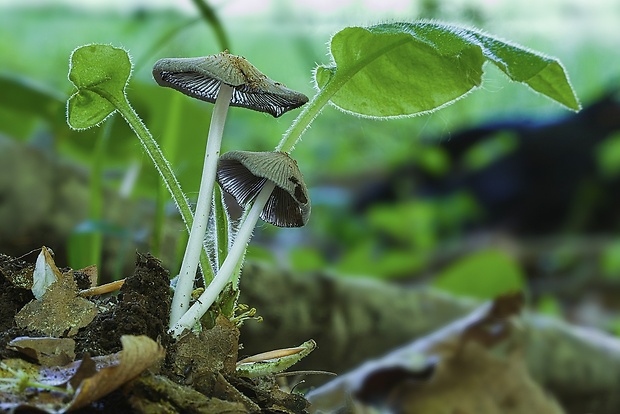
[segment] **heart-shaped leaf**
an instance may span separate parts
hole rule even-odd
[[[366,28],[358,27],[346,28],[334,35],[331,41],[332,64],[317,67],[315,78],[318,88],[331,88],[331,103],[341,109],[361,116],[385,118],[416,115],[430,112],[453,102],[479,86],[482,81],[483,65],[487,60],[496,65],[512,80],[524,83],[532,88],[571,109],[578,110],[580,105],[560,63],[555,59],[488,35],[477,30],[452,26],[436,22],[423,21],[412,23],[396,23],[382,24]]]
[[[80,47],[74,50],[70,59],[69,80],[77,87],[77,92],[72,95],[67,104],[67,122],[73,129],[86,129],[99,124],[118,109],[116,103],[126,101],[124,90],[130,76],[132,67],[128,54],[124,49],[107,45],[93,44]]]

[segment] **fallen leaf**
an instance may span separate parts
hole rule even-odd
[[[336,410],[347,404],[345,395],[354,395],[353,405],[359,404],[376,406],[389,411],[407,414],[562,414],[562,408],[531,378],[523,358],[523,332],[520,328],[519,318],[524,296],[519,293],[499,297],[494,302],[485,304],[467,316],[429,335],[374,361],[369,361],[357,369],[311,392],[307,396],[316,412]]]
[[[60,414],[86,406],[113,391],[139,375],[150,366],[163,358],[165,351],[159,344],[145,336],[122,336],[121,341],[124,350],[114,354],[80,360],[65,366],[41,366],[19,359],[3,360],[0,364],[0,378],[2,382],[0,389],[0,410],[8,411],[28,407],[35,408],[47,413]],[[49,391],[40,392],[45,389]]]
[[[34,360],[40,364],[49,366],[58,365],[56,366],[66,365],[75,360],[75,340],[68,338],[40,337],[18,337],[7,343],[7,348],[17,351]]]
[[[75,372],[66,382],[72,390],[76,390],[81,384],[85,380],[93,376],[97,373],[97,364],[89,355],[85,355],[81,361]]]
[[[103,368],[91,377],[86,379],[78,386],[73,400],[68,406],[66,411],[71,411],[83,407],[115,390],[125,383],[141,374],[141,373],[164,357],[165,351],[163,347],[148,337],[146,336],[130,336],[126,335],[121,337],[121,341],[123,348],[119,353],[120,360],[118,365]]]
[[[89,324],[97,314],[97,309],[95,304],[77,295],[77,287],[71,271],[64,273],[53,283],[48,287],[40,300],[35,299],[24,306],[15,317],[15,322],[19,327],[37,330],[46,335],[57,337],[66,335],[71,336],[77,333],[80,328]]]

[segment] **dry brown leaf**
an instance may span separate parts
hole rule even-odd
[[[67,380],[65,384],[68,384],[72,390],[76,390],[81,384],[86,379],[91,377],[97,373],[97,364],[89,355],[85,355],[79,364],[73,375]],[[115,366],[118,362],[115,358],[114,364]],[[112,364],[109,360],[107,364]]]
[[[119,353],[120,359],[118,365],[104,368],[99,371],[91,377],[84,380],[77,389],[73,400],[68,406],[66,411],[71,411],[83,407],[113,391],[137,376],[164,357],[165,351],[163,347],[148,337],[146,336],[126,336],[121,336],[121,341],[123,348]]]
[[[146,336],[122,336],[121,341],[124,349],[116,354],[84,359],[62,367],[41,366],[19,359],[4,360],[0,365],[0,375],[3,385],[0,389],[0,410],[12,410],[23,407],[34,407],[48,413],[60,414],[86,406],[113,391],[139,375],[146,369],[161,359],[165,353],[164,348]],[[39,390],[50,386],[58,388],[48,392],[31,392],[27,390]]]
[[[562,414],[563,410],[531,377],[519,352],[514,353],[506,357],[493,355],[487,348],[478,343],[470,343],[461,355],[440,361],[430,379],[426,381],[404,381],[393,388],[387,399],[387,405],[397,412],[405,414],[425,414],[429,413],[444,414],[460,413],[465,414]]]
[[[16,324],[22,328],[36,329],[46,335],[57,337],[65,335],[70,336],[75,334],[80,328],[89,324],[97,314],[97,309],[94,303],[77,296],[77,287],[71,271],[61,275],[59,279],[48,287],[41,300],[33,300],[24,306],[15,317]]]
[[[420,339],[375,361],[370,361],[356,370],[317,389],[307,395],[316,412],[329,412],[345,404],[345,395],[353,393],[357,402],[378,406],[404,414],[531,414],[562,414],[562,410],[553,398],[548,397],[539,385],[532,380],[525,364],[522,353],[523,332],[519,328],[518,316],[523,305],[523,294],[510,294],[498,298],[492,303],[486,304],[469,315],[430,335]]]
[[[7,348],[17,351],[31,358],[42,365],[53,366],[58,366],[67,365],[75,359],[75,340],[68,338],[38,337],[18,337],[7,343]]]

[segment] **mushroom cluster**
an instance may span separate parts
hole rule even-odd
[[[156,62],[153,68],[153,77],[159,85],[172,88],[194,98],[215,104],[209,129],[205,159],[196,209],[185,253],[177,281],[171,312],[170,326],[173,332],[192,325],[182,321],[188,321],[187,311],[209,218],[215,180],[241,204],[249,210],[253,202],[257,213],[253,223],[249,214],[240,229],[229,254],[205,292],[211,295],[209,299],[202,298],[197,301],[208,308],[225,285],[237,264],[241,259],[258,217],[274,225],[284,227],[301,227],[307,222],[310,211],[310,202],[305,184],[295,161],[283,152],[258,152],[234,151],[220,156],[221,139],[229,105],[271,114],[278,117],[290,110],[300,107],[309,100],[306,96],[270,79],[242,57],[225,52],[209,56],[194,58],[164,58]],[[245,238],[242,249],[234,247]],[[241,231],[247,223],[249,230]]]

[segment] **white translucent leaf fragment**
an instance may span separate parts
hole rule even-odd
[[[55,264],[50,249],[43,246],[36,262],[33,274],[33,279],[32,292],[36,299],[39,300],[43,297],[49,286],[61,277],[61,273]]]

